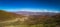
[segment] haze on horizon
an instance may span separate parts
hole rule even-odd
[[[39,9],[33,10],[32,8],[32,11],[29,7],[29,9],[25,8],[23,10],[23,7],[20,11],[20,9],[16,10],[6,10],[4,11],[13,12],[17,12],[22,11],[33,12],[51,12],[60,13],[59,11],[47,10],[48,9],[40,10]]]

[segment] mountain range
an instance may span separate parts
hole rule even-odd
[[[60,13],[48,12],[35,12],[23,11],[17,11],[19,12],[15,12],[13,13],[24,15],[53,15],[60,14]]]

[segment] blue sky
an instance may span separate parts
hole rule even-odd
[[[0,0],[0,10],[4,10],[12,12],[15,11],[59,11],[60,13],[60,0]]]

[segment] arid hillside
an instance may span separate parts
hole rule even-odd
[[[6,11],[0,10],[0,27],[10,27],[11,25],[12,27],[24,27],[25,25],[26,27],[58,27],[59,26],[60,27],[59,25],[60,25],[60,13],[52,13],[52,14],[51,13],[46,13],[41,15],[41,14],[40,15],[37,15],[37,14],[36,15],[24,15],[24,14],[16,14],[16,13],[12,13],[12,12],[6,12]],[[51,14],[51,15],[50,14]],[[54,14],[54,15],[53,15]],[[39,25],[39,26],[38,26]]]
[[[14,20],[12,19],[21,18],[23,16],[15,13],[9,12],[8,12],[1,10],[0,11],[0,22],[3,21]]]

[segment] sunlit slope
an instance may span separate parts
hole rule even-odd
[[[1,10],[0,11],[0,23],[2,21],[6,21],[15,19],[19,17],[19,18],[23,16],[13,13],[9,12],[8,12]]]

